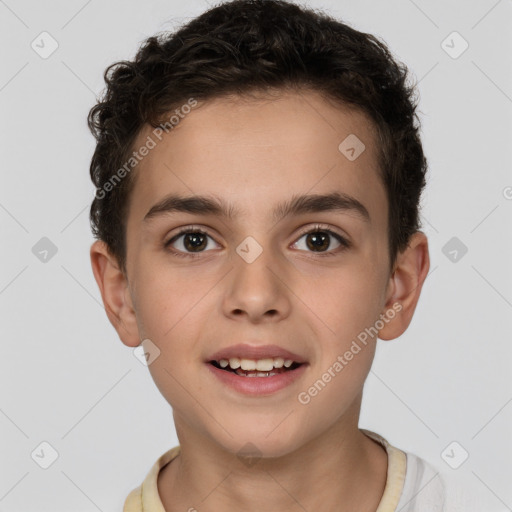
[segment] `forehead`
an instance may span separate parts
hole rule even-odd
[[[180,119],[169,132],[155,136],[154,128],[146,125],[140,133],[134,148],[142,147],[150,138],[155,145],[135,167],[135,182],[132,193],[128,224],[140,223],[152,207],[170,193],[187,196],[206,195],[222,198],[236,206],[237,214],[243,215],[253,213],[264,220],[265,212],[270,215],[275,212],[275,205],[290,197],[310,193],[319,194],[337,191],[351,195],[365,205],[372,217],[385,217],[386,205],[384,188],[379,176],[377,139],[375,126],[363,112],[329,102],[316,93],[303,91],[283,93],[276,97],[247,98],[235,97],[218,98],[201,103]]]

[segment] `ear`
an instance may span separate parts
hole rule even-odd
[[[117,332],[120,338],[125,345],[132,347],[140,345],[140,338],[136,318],[126,277],[120,269],[117,260],[109,251],[105,242],[98,240],[92,244],[90,251],[91,264],[95,279],[100,290],[104,306],[109,320]]]
[[[412,319],[421,291],[424,282],[429,270],[430,264],[428,248],[428,240],[424,232],[417,231],[412,236],[407,248],[398,255],[394,271],[389,280],[384,313],[389,319],[391,310],[397,312],[384,326],[379,332],[378,337],[383,340],[390,340],[399,337],[408,327]]]

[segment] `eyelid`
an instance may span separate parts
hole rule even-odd
[[[338,236],[342,239],[346,241],[347,244],[350,243],[347,235],[340,233],[335,227],[328,224],[316,223],[313,226],[309,225],[303,229],[302,228],[299,237],[312,232],[319,231],[327,231],[332,233]]]
[[[215,240],[215,238],[208,230],[211,228],[205,229],[196,225],[187,225],[177,229],[179,230],[170,236],[164,243],[164,247],[166,247],[181,236],[188,233],[193,232],[203,234],[207,236],[213,240],[216,244],[220,244]]]

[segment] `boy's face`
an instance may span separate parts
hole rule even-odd
[[[298,448],[331,428],[353,428],[357,423],[363,385],[372,363],[376,338],[366,336],[366,345],[358,341],[360,349],[349,361],[344,356],[361,334],[392,308],[396,286],[389,272],[387,224],[388,208],[385,189],[378,175],[376,136],[373,126],[362,113],[333,107],[314,92],[286,93],[277,99],[240,101],[216,99],[195,108],[160,142],[147,126],[135,145],[138,149],[150,136],[158,143],[138,165],[127,221],[127,279],[118,312],[123,325],[113,322],[126,345],[137,346],[143,338],[150,354],[156,345],[161,354],[148,366],[158,388],[172,406],[178,434],[211,440],[235,454],[249,440],[266,456],[279,456]],[[245,392],[226,383],[209,362],[214,354],[239,343],[258,347],[274,345],[298,355],[304,363],[287,385],[271,392],[256,391],[257,381],[276,378],[229,376],[231,380],[242,380],[251,390]],[[369,215],[353,207],[307,211],[274,217],[274,211],[298,196],[337,194],[359,201]],[[171,194],[182,197],[203,196],[230,206],[237,212],[230,218],[209,212],[164,211],[145,217],[151,209]],[[183,235],[164,246],[183,228],[203,230],[207,235]],[[330,369],[331,379],[315,393],[308,391]],[[350,244],[346,247],[325,230],[341,236]],[[350,135],[348,147],[338,147]],[[343,357],[342,371],[334,364]]]

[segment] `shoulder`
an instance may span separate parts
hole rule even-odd
[[[127,497],[124,504],[123,512],[141,512],[145,510],[156,512],[165,512],[163,505],[162,505],[158,490],[158,476],[162,468],[176,457],[180,451],[179,445],[161,455],[152,466],[141,485],[131,491]]]
[[[480,512],[488,507],[483,502],[480,495],[475,492],[467,478],[463,474],[455,473],[432,465],[425,460],[412,453],[406,452],[407,462],[406,476],[402,495],[397,508],[401,512]]]
[[[131,491],[127,497],[124,504],[123,512],[140,512],[142,509],[142,485],[141,485]]]
[[[390,444],[386,439],[372,431],[360,429],[367,435],[382,444],[388,453],[388,473],[385,491],[377,512],[480,512],[491,509],[488,502],[489,496],[481,493],[475,487],[475,482],[471,475],[433,464],[413,453],[408,452]]]
[[[477,481],[471,474],[453,470],[451,470],[443,475],[446,486],[446,512],[477,512],[493,510],[498,510],[490,507],[495,507],[495,498],[492,493],[488,493],[486,489],[482,486],[474,486]]]
[[[414,454],[406,451],[406,472],[404,484],[397,510],[404,512],[443,512],[445,509],[446,495],[446,483],[440,471],[425,460]]]

